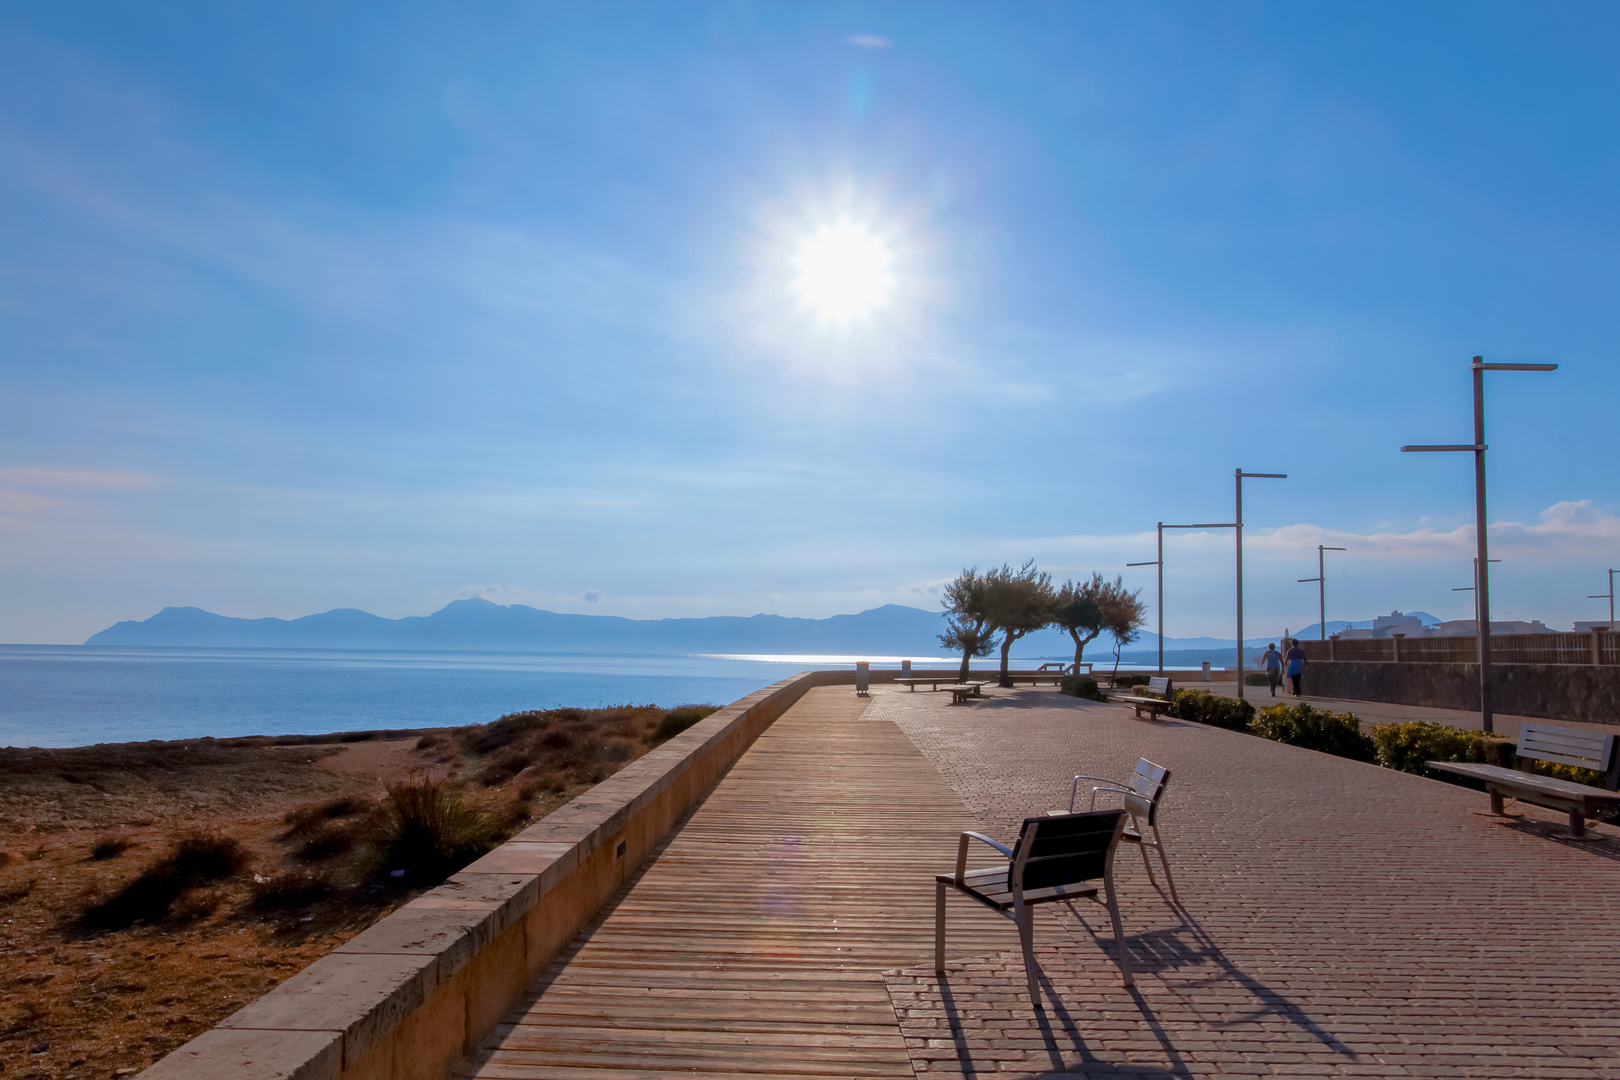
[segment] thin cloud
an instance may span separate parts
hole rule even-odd
[[[879,35],[864,33],[850,34],[846,39],[847,43],[855,47],[869,49],[889,49],[893,43],[890,39]]]
[[[1471,523],[1445,531],[1423,528],[1404,533],[1383,532],[1363,534],[1327,529],[1307,524],[1295,524],[1246,538],[1247,545],[1280,553],[1301,554],[1315,550],[1318,544],[1347,547],[1349,553],[1387,560],[1453,560],[1473,557],[1476,533]],[[1560,558],[1597,556],[1613,550],[1620,542],[1620,517],[1599,511],[1591,499],[1560,502],[1541,512],[1539,524],[1511,521],[1492,522],[1487,533],[1493,550],[1544,553]]]

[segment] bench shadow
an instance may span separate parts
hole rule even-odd
[[[1524,817],[1490,818],[1500,827],[1531,837],[1552,842],[1564,848],[1611,861],[1620,862],[1620,838],[1608,832],[1598,833],[1593,830],[1592,822],[1588,821],[1587,830],[1590,839],[1576,840],[1568,836],[1568,824],[1566,820],[1550,821]]]
[[[1126,944],[1136,974],[1153,974],[1209,968],[1209,974],[1181,984],[1186,991],[1236,982],[1256,1000],[1256,1007],[1231,1019],[1208,1021],[1216,1029],[1268,1017],[1281,1017],[1349,1061],[1359,1060],[1359,1055],[1309,1016],[1304,1009],[1285,994],[1242,970],[1219,946],[1217,942],[1185,908],[1174,906],[1179,922],[1177,926],[1127,935]],[[1058,906],[1069,913],[1107,955],[1113,955],[1113,936],[1101,934],[1072,903]],[[1129,989],[1144,1019],[1169,1048],[1150,1004],[1135,987]],[[1164,983],[1165,987],[1180,995],[1185,991]]]
[[[1113,1072],[1142,1080],[1192,1080],[1192,1074],[1162,1027],[1147,1009],[1148,1023],[1173,1065],[1169,1070],[1136,1064],[1118,1065],[1097,1057],[1088,1047],[1075,1019],[1068,1012],[1043,971],[1039,977],[1045,988],[1048,1010],[1035,1010],[1036,1024],[1046,1048],[1049,1069],[1032,1069],[1024,1075],[1049,1076],[1071,1075],[1082,1070],[1089,1076],[1106,1075]],[[998,1061],[987,1061],[981,1069],[974,1061],[972,1049],[968,1046],[965,1025],[946,977],[936,975],[934,979],[950,1030],[956,1057],[956,1071],[963,1077],[999,1073]],[[1132,987],[1130,992],[1140,1008],[1144,1007],[1140,995]],[[1052,1023],[1048,1012],[1057,1014],[1057,1026]],[[1065,1062],[1066,1053],[1073,1060]]]

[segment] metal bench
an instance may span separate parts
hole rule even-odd
[[[1606,775],[1606,789],[1487,764],[1429,761],[1426,767],[1481,780],[1490,798],[1490,815],[1507,817],[1521,816],[1506,813],[1503,801],[1505,797],[1568,813],[1569,831],[1563,838],[1581,840],[1590,839],[1584,826],[1587,818],[1620,807],[1620,763],[1616,754],[1616,735],[1538,724],[1525,724],[1521,729],[1516,753],[1519,760],[1527,765],[1531,761],[1553,762],[1593,770]]]
[[[1124,985],[1134,985],[1114,888],[1112,872],[1114,853],[1126,824],[1127,812],[1119,809],[1076,814],[1054,815],[1025,819],[1013,849],[977,832],[961,832],[955,874],[936,875],[936,914],[935,973],[944,974],[946,890],[951,887],[1014,921],[1018,928],[1031,1001],[1035,1009],[1042,1009],[1033,950],[1033,906],[1082,898],[1097,900],[1097,880],[1101,880],[1112,925]],[[1007,863],[974,871],[965,870],[970,839],[986,843],[1006,857]]]
[[[1074,812],[1081,780],[1099,781],[1092,788],[1087,810],[1093,810],[1099,793],[1122,795],[1124,808],[1131,819],[1121,836],[1121,841],[1138,845],[1152,886],[1157,884],[1147,853],[1149,847],[1157,852],[1167,880],[1172,903],[1180,905],[1158,827],[1157,815],[1160,802],[1171,775],[1170,770],[1141,757],[1136,764],[1131,780],[1126,785],[1104,777],[1076,775],[1071,782],[1071,796],[1068,813]],[[1145,837],[1148,829],[1152,830],[1152,840]],[[1061,812],[1048,812],[1053,815]]]
[[[1149,719],[1155,720],[1172,705],[1173,691],[1171,680],[1167,677],[1151,677],[1146,690],[1161,697],[1147,697],[1136,695],[1124,695],[1113,700],[1133,704],[1134,717],[1141,720],[1144,708],[1149,712]]]

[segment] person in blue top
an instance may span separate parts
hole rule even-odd
[[[1307,663],[1305,652],[1300,645],[1298,639],[1293,639],[1285,658],[1287,674],[1292,684],[1293,693],[1297,697],[1302,696],[1301,685],[1301,679]]]
[[[1282,656],[1277,650],[1276,643],[1268,643],[1268,648],[1261,658],[1262,666],[1266,672],[1271,696],[1275,698],[1275,692],[1281,681]]]

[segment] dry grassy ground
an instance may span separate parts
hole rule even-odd
[[[0,749],[0,1076],[24,1078],[130,1076],[329,951],[503,837],[554,810],[709,711],[648,706],[517,714],[488,725],[429,731],[352,733],[333,737],[152,742],[54,750]]]

